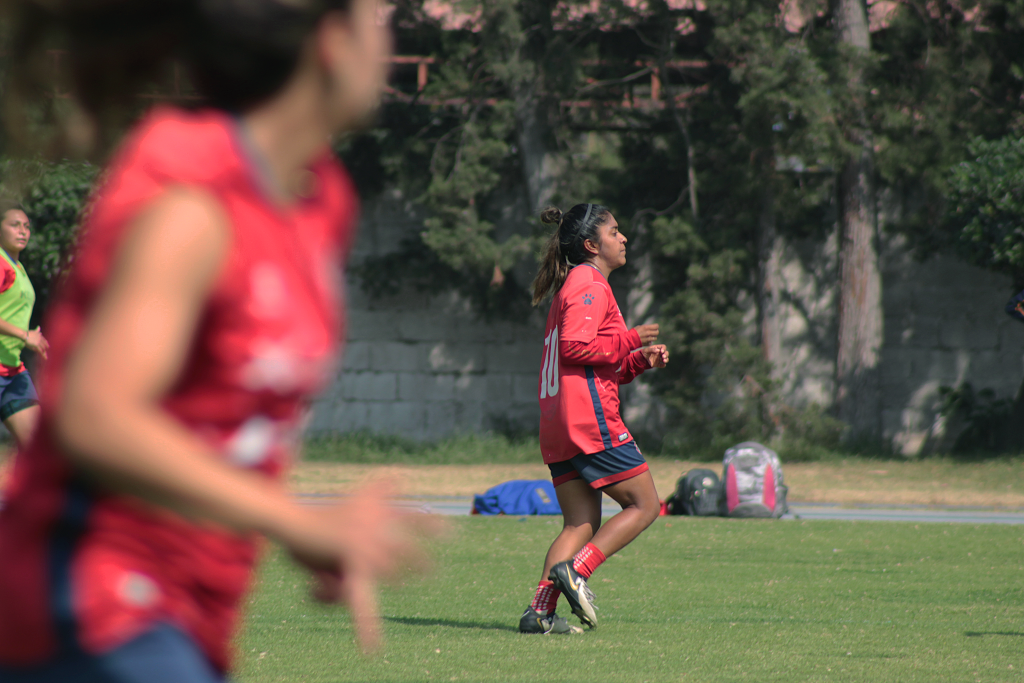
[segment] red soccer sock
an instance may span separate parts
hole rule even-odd
[[[548,580],[544,580],[539,582],[537,590],[530,606],[537,612],[546,616],[554,612],[561,592],[555,588],[553,582]]]
[[[595,546],[591,543],[587,543],[573,558],[573,569],[579,574],[585,578],[590,578],[594,571],[606,560],[606,556]]]

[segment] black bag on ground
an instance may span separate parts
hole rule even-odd
[[[714,471],[707,469],[694,469],[687,472],[678,480],[676,490],[672,496],[666,501],[669,514],[676,515],[705,516],[715,516],[720,514],[720,502],[722,498],[722,489],[718,475]]]

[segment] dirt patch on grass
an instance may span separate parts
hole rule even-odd
[[[846,505],[918,505],[975,507],[1005,509],[1024,509],[1024,459],[1007,459],[978,463],[962,463],[940,459],[910,462],[857,460],[783,464],[790,502],[827,503]],[[297,464],[290,477],[291,488],[301,494],[347,494],[369,479],[384,477],[394,479],[406,495],[468,498],[497,484],[514,479],[544,479],[549,476],[547,467],[541,464],[413,465],[376,465],[310,462]],[[673,493],[677,479],[683,472],[699,466],[720,472],[719,464],[680,461],[654,458],[648,462],[659,494],[663,500]],[[9,460],[0,453],[0,488],[9,468]]]
[[[549,477],[547,467],[543,465],[505,465],[497,464],[475,465],[378,465],[323,463],[301,463],[294,470],[291,476],[292,488],[300,493],[311,494],[349,493],[365,481],[377,478],[389,478],[394,480],[404,494],[452,497],[469,497],[502,482],[515,479],[537,479]]]
[[[1024,462],[1005,460],[975,464],[966,464],[943,460],[912,462],[864,461],[851,460],[831,463],[801,463],[783,464],[791,502],[849,504],[963,506],[1024,510]],[[392,477],[406,494],[466,498],[507,480],[548,478],[548,469],[542,464],[518,465],[485,464],[477,465],[371,465],[320,463],[302,463],[292,472],[291,483],[296,492],[308,494],[349,493],[362,482],[375,477]],[[652,458],[649,463],[660,498],[670,496],[680,475],[691,468],[705,467],[719,472],[720,465]]]

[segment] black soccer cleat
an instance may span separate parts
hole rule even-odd
[[[583,633],[583,629],[577,626],[568,624],[567,620],[554,613],[548,616],[542,615],[529,606],[524,612],[520,620],[519,629],[520,633],[565,634],[572,634]]]
[[[572,559],[555,565],[550,571],[548,579],[553,582],[556,588],[563,593],[569,602],[573,613],[586,625],[592,629],[596,628],[597,622],[596,608],[594,604],[595,596],[582,576],[574,570]]]

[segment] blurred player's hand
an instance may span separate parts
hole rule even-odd
[[[311,570],[316,580],[313,594],[318,600],[343,603],[349,608],[358,640],[364,652],[372,652],[381,644],[380,621],[376,592],[377,584],[406,568],[425,569],[429,563],[421,544],[424,537],[437,535],[445,527],[438,516],[404,510],[393,504],[395,490],[389,483],[376,483],[367,486],[340,504],[328,507],[303,509],[308,516],[307,528],[296,533],[293,538],[281,538],[296,560]]]
[[[652,343],[658,338],[659,330],[659,324],[646,324],[644,325],[640,325],[634,328],[639,334],[642,346],[647,346]]]
[[[666,346],[662,344],[643,347],[640,351],[646,359],[649,365],[653,368],[661,368],[666,366],[669,361],[669,353]]]

